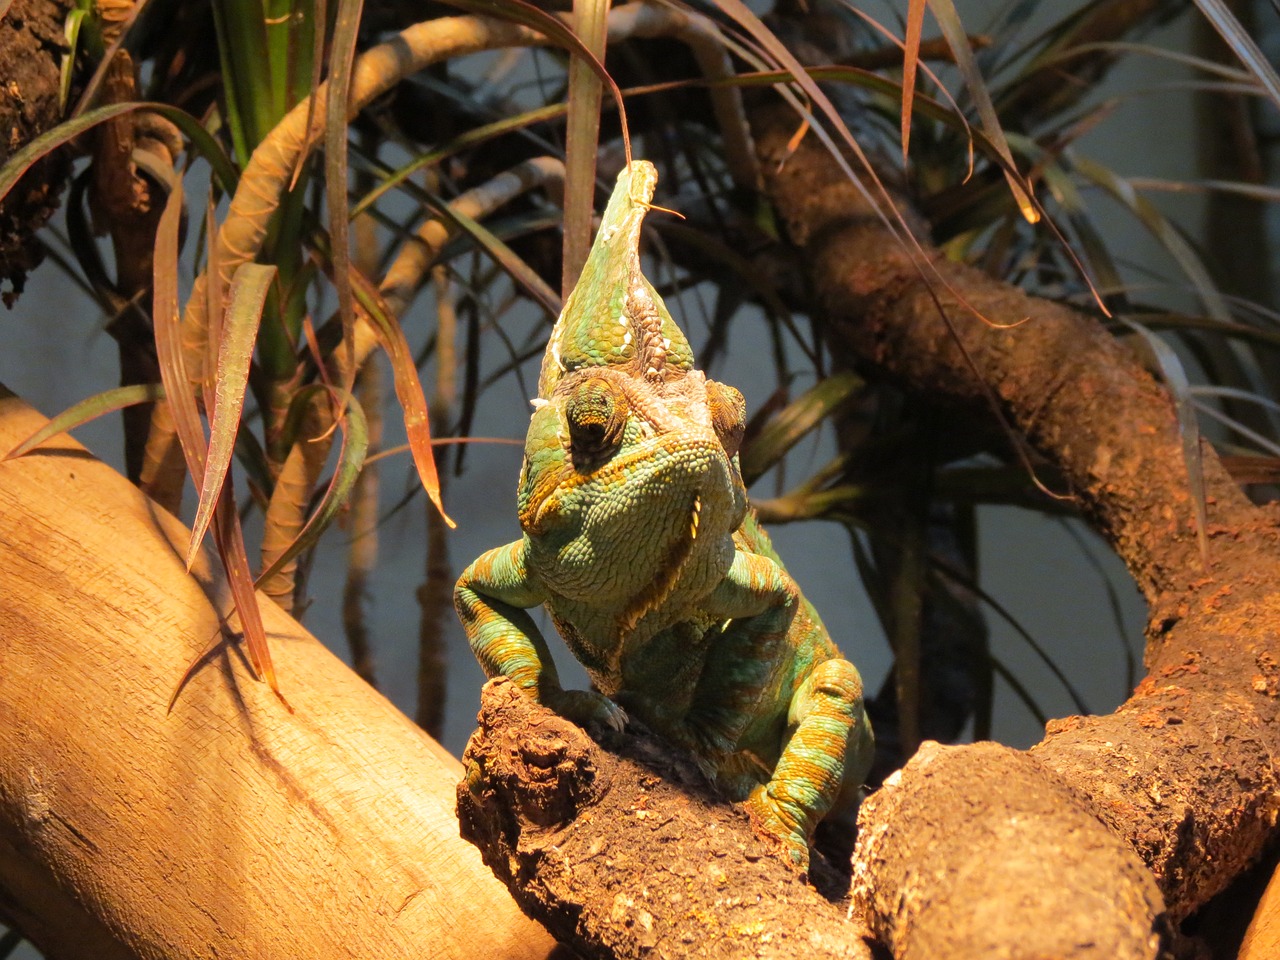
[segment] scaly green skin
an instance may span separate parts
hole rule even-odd
[[[461,575],[454,601],[472,647],[488,676],[507,675],[541,703],[578,722],[623,727],[628,710],[665,737],[690,748],[725,792],[745,801],[758,827],[782,842],[792,863],[805,868],[814,827],[824,816],[851,813],[871,759],[872,741],[857,670],[840,653],[750,513],[736,455],[746,416],[742,395],[695,370],[689,344],[640,270],[638,237],[657,177],[652,165],[638,161],[620,175],[584,271],[552,333],[542,368],[517,496],[523,539],[485,553]],[[563,691],[546,644],[525,609],[545,605],[564,640],[593,680],[594,691]]]

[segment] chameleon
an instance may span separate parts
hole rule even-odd
[[[582,273],[553,328],[541,367],[516,495],[522,538],[484,553],[460,575],[453,600],[471,647],[488,677],[505,675],[537,701],[574,722],[622,730],[630,714],[664,738],[688,749],[723,794],[744,803],[754,826],[800,871],[807,869],[813,832],[820,819],[853,814],[873,753],[859,672],[840,653],[813,607],[790,577],[749,507],[738,459],[747,414],[743,394],[696,369],[690,344],[641,270],[640,237],[658,176],[651,163],[634,160],[620,173]],[[563,690],[547,642],[527,611],[543,606],[569,649],[590,675],[593,690]]]

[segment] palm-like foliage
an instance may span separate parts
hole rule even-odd
[[[811,134],[846,140],[869,159],[856,173],[878,192],[875,175],[911,196],[943,251],[1037,292],[1111,314],[1116,332],[1146,351],[1179,400],[1188,468],[1195,476],[1205,416],[1224,426],[1210,433],[1247,478],[1273,480],[1276,446],[1275,314],[1224,295],[1194,246],[1135,182],[1091,159],[1077,141],[1108,112],[1088,94],[1118,58],[1161,54],[1139,39],[1189,4],[1088,2],[1034,27],[1035,4],[1011,3],[993,23],[963,26],[950,2],[929,2],[942,39],[929,40],[923,0],[876,24],[854,8],[777,9],[768,29],[733,0],[695,10],[671,5],[575,6],[576,21],[512,0],[469,0],[460,6],[497,19],[431,19],[377,50],[374,41],[424,14],[394,5],[322,4],[235,0],[177,4],[154,0],[126,37],[135,61],[147,65],[132,93],[163,108],[89,103],[56,139],[145,116],[178,124],[187,146],[164,156],[137,146],[123,161],[97,149],[90,168],[121,177],[144,171],[157,215],[112,233],[116,261],[143,238],[154,248],[154,284],[110,278],[86,208],[107,203],[89,172],[71,193],[67,224],[76,266],[112,317],[133,317],[121,358],[139,384],[90,405],[88,412],[168,396],[131,427],[137,479],[176,512],[186,474],[197,478],[196,538],[211,529],[231,575],[256,670],[270,680],[269,650],[252,613],[252,580],[295,611],[305,609],[304,568],[326,526],[352,503],[348,632],[355,642],[367,632],[359,598],[378,531],[369,444],[386,412],[402,420],[422,487],[439,500],[439,459],[458,469],[463,453],[442,455],[432,439],[467,438],[484,392],[535,358],[589,233],[587,216],[628,142],[607,78],[624,93],[631,149],[663,166],[661,203],[687,218],[656,224],[652,274],[675,302],[706,305],[682,323],[704,339],[703,362],[717,363],[747,309],[764,313],[776,379],[774,398],[754,418],[743,453],[744,473],[774,480],[756,491],[766,521],[835,520],[849,529],[853,564],[892,645],[896,666],[877,703],[886,772],[922,739],[989,734],[994,678],[1002,676],[1037,714],[1034,695],[989,653],[982,607],[1004,614],[976,585],[979,507],[1011,502],[1056,515],[1072,509],[1041,462],[1009,436],[978,434],[879,380],[831,369],[820,324],[803,326],[804,292],[795,288],[771,213],[760,199],[741,95],[782,83]],[[1108,247],[1092,205],[1094,195],[1109,194],[1164,246],[1179,273],[1164,283],[1192,291],[1177,313],[1127,280],[1123,255]],[[423,663],[436,663],[449,580],[444,513],[431,512],[432,576],[424,596]],[[1228,30],[1245,66],[1189,60],[1210,94],[1257,96],[1274,77]],[[264,516],[259,560],[250,563],[239,527],[233,481]],[[788,452],[828,423],[836,442],[828,462],[785,464]],[[393,405],[367,377],[376,350],[391,358]],[[182,307],[176,277],[187,264],[203,275]],[[608,27],[608,77],[593,63]],[[1274,200],[1263,187],[1204,184]],[[7,188],[28,158],[19,155],[0,174]],[[201,160],[214,170],[206,197],[198,183]],[[308,98],[322,75],[328,95]],[[1204,3],[1219,25],[1221,5]]]

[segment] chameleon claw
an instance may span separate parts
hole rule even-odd
[[[594,726],[616,732],[624,731],[628,721],[627,714],[621,707],[605,696],[595,691],[581,690],[562,691],[544,700],[544,704],[558,714],[584,727]]]
[[[808,838],[798,831],[783,805],[769,794],[767,785],[762,784],[756,787],[748,797],[744,804],[754,830],[773,847],[780,858],[801,873],[807,873],[810,858]]]

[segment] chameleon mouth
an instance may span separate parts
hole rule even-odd
[[[618,616],[617,623],[620,636],[630,634],[643,617],[663,604],[670,595],[679,579],[685,564],[691,555],[697,538],[702,508],[702,497],[699,493],[694,495],[689,513],[690,517],[688,536],[676,539],[672,544],[659,569],[659,574],[647,587],[637,594]]]

